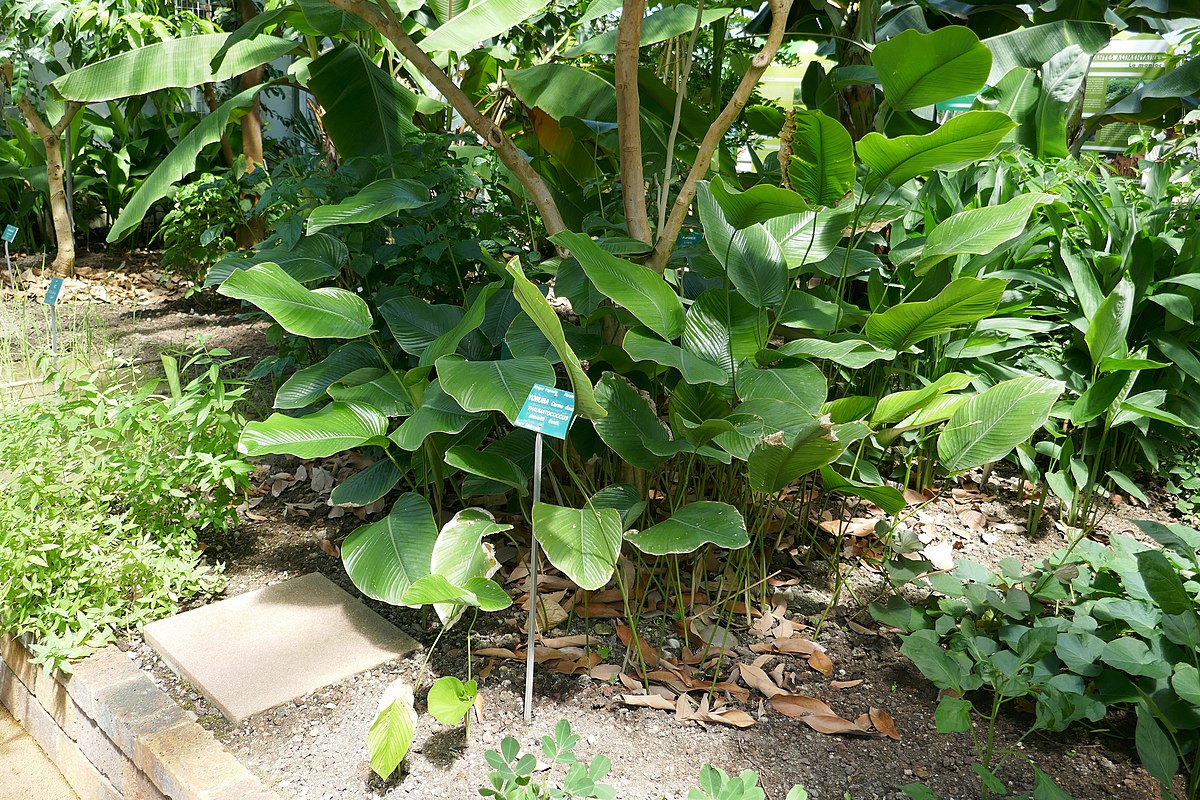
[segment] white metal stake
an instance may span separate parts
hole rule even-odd
[[[537,540],[531,525],[531,541],[529,561],[529,600],[530,606],[528,623],[527,663],[524,710],[524,719],[527,723],[532,721],[533,682],[535,663],[535,640],[537,625],[537,574],[538,552]],[[534,505],[540,502],[542,471],[542,458],[543,438],[541,433],[536,433],[535,441],[533,491],[533,501]]]
[[[51,327],[51,361],[53,369],[57,370],[58,325],[57,314],[56,310],[57,303],[50,305]]]
[[[17,285],[14,271],[11,262],[9,247],[9,243],[6,238],[4,242],[5,258],[7,267],[10,277],[11,286],[15,297],[17,289]]]

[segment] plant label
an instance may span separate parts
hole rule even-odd
[[[574,393],[535,383],[514,424],[519,427],[560,439],[564,439],[569,429],[574,411],[575,403]]]
[[[3,233],[0,233],[0,240],[10,243],[14,242],[19,228],[10,224],[4,226]]]
[[[54,306],[57,302],[63,283],[63,278],[56,277],[51,280],[46,294],[44,298],[44,303],[48,305]]]
[[[677,247],[693,247],[702,244],[704,240],[704,236],[702,232],[698,231],[692,231],[688,232],[681,232],[677,238]]]

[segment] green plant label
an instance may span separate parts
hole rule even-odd
[[[63,278],[56,277],[51,280],[46,294],[44,298],[44,303],[48,305],[56,305],[63,283]]]
[[[0,240],[7,242],[14,242],[19,228],[10,224],[4,226],[3,232],[0,236]]]
[[[519,427],[560,439],[565,439],[574,413],[575,397],[573,393],[539,384],[535,384],[520,411],[515,423]]]
[[[703,232],[697,231],[680,232],[677,238],[677,247],[691,247],[700,245],[704,240]]]

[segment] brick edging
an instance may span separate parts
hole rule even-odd
[[[29,653],[23,641],[6,634],[0,636],[0,701],[41,746],[82,800],[281,800],[280,796],[254,776],[119,650],[109,645],[74,665],[71,675],[49,674],[30,663]]]

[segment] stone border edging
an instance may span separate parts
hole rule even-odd
[[[280,796],[253,775],[118,649],[109,645],[74,665],[72,675],[50,674],[32,664],[24,642],[7,634],[0,636],[0,701],[40,745],[82,800],[281,800]]]

